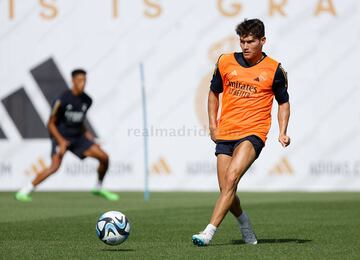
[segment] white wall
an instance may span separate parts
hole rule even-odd
[[[68,0],[47,1],[27,0],[0,1],[0,100],[5,98],[22,85],[45,123],[51,109],[29,71],[49,58],[53,58],[62,74],[70,84],[70,71],[75,67],[83,67],[89,71],[87,91],[95,100],[88,117],[100,137],[100,142],[111,157],[112,167],[106,182],[107,187],[119,190],[142,190],[144,183],[143,146],[142,127],[139,63],[144,62],[148,103],[148,120],[154,134],[149,137],[150,153],[150,190],[217,190],[215,146],[204,133],[203,125],[206,120],[206,98],[211,74],[218,55],[223,52],[240,51],[234,30],[235,26],[245,18],[259,17],[265,22],[267,38],[265,53],[280,61],[288,72],[292,111],[289,132],[293,141],[289,148],[283,149],[277,142],[276,104],[273,113],[273,125],[266,145],[260,157],[241,182],[238,190],[317,190],[360,190],[360,160],[359,153],[360,113],[359,102],[360,94],[358,61],[360,57],[360,22],[359,1],[315,0],[302,1],[290,0],[282,7],[282,13],[271,8],[271,4],[285,2],[278,0],[227,0],[138,1]],[[23,139],[2,103],[0,103],[0,127],[8,139],[0,139],[0,190],[15,190],[34,177],[33,163],[39,169],[38,160],[42,159],[49,165],[50,142],[46,139]],[[60,171],[39,188],[45,190],[87,190],[94,184],[96,162],[89,159],[81,162],[69,153]]]

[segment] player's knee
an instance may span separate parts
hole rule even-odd
[[[53,160],[49,168],[49,172],[50,170],[51,174],[54,173],[59,170],[59,169],[61,165],[61,160]]]
[[[104,157],[103,159],[104,163],[109,164],[109,157],[105,152]]]
[[[45,174],[47,177],[54,174],[55,173],[56,173],[59,168],[59,167],[52,165],[51,165],[45,173]]]
[[[49,169],[49,175],[53,174],[57,171],[59,170],[60,166],[60,164],[59,163],[55,163],[51,165]]]
[[[107,165],[109,164],[109,158],[108,154],[104,153],[100,156],[100,157],[99,159],[102,164]]]
[[[236,174],[237,173],[228,172],[228,173],[225,179],[225,186],[224,184],[223,190],[227,192],[228,191],[236,189],[237,184],[238,182],[238,178]]]
[[[236,184],[236,183],[235,179],[229,179],[226,183],[225,187],[223,188],[223,192],[228,192],[234,190],[235,190]]]

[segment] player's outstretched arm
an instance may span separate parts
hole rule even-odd
[[[279,141],[283,147],[287,147],[290,143],[290,138],[287,134],[287,129],[290,116],[290,103],[288,102],[284,102],[286,103],[279,104],[278,109],[278,113],[279,133]]]
[[[216,93],[211,90],[209,91],[208,100],[208,110],[209,124],[210,136],[213,141],[216,142],[215,136],[215,132],[217,128],[217,119],[219,104],[219,93]]]

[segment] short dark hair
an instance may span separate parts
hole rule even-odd
[[[250,35],[254,36],[256,38],[260,39],[265,36],[265,27],[263,22],[259,19],[244,19],[244,21],[237,25],[236,29],[236,33],[241,37],[246,37]]]
[[[78,75],[85,75],[88,73],[83,69],[76,69],[72,71],[71,74],[72,78],[76,77]]]

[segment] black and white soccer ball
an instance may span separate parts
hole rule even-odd
[[[123,213],[116,211],[109,211],[100,216],[97,222],[96,227],[96,232],[100,240],[109,245],[118,245],[124,242],[128,237],[130,233],[130,224],[127,218]]]

